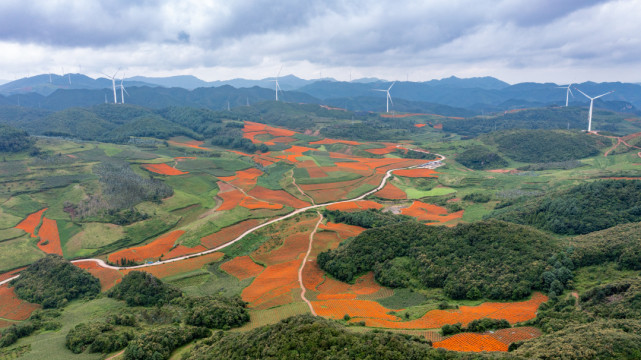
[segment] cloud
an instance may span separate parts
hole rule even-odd
[[[244,76],[246,72],[254,74],[270,74],[282,64],[288,69],[305,72],[301,76],[309,76],[323,69],[326,75],[344,77],[349,68],[365,76],[398,76],[411,72],[417,76],[428,77],[443,73],[489,75],[514,74],[521,69],[524,78],[549,69],[551,73],[563,73],[560,69],[608,68],[604,73],[613,74],[619,65],[621,74],[639,64],[641,24],[636,18],[641,11],[641,3],[633,0],[526,0],[383,1],[339,0],[304,2],[294,0],[270,1],[130,1],[126,0],[96,1],[49,0],[31,1],[7,0],[0,3],[0,49],[5,55],[0,61],[0,77],[10,78],[9,71],[31,71],[60,63],[67,65],[82,63],[88,68],[123,67],[156,74],[199,71],[213,77]],[[29,57],[28,61],[15,61],[22,57]]]

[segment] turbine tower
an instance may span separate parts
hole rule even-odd
[[[117,104],[117,96],[116,91],[115,76],[117,75],[118,71],[117,71],[112,75],[114,76],[110,76],[106,74],[102,73],[104,75],[108,78],[111,78],[112,82],[113,95],[114,99],[114,104]]]
[[[124,80],[124,73],[121,79],[120,87],[121,93],[121,103],[124,104],[124,93],[126,93],[129,97],[129,95],[125,88],[123,84]]]
[[[276,80],[271,80],[275,82],[275,101],[278,101],[278,91],[281,90],[282,92],[282,90],[279,85],[278,80],[280,74],[282,70],[282,65],[281,67],[275,79]]]
[[[574,96],[571,90],[572,83],[570,83],[570,84],[566,86],[561,86],[557,88],[560,88],[567,89],[566,94],[566,100],[565,107],[568,107],[569,97],[569,95],[572,95],[574,98]]]
[[[373,89],[376,91],[386,92],[386,112],[389,113],[389,106],[390,102],[391,102],[393,106],[393,102],[390,93],[391,88],[394,86],[395,82],[393,82],[387,90],[379,89]]]
[[[589,114],[588,119],[588,132],[591,132],[592,115],[593,111],[593,102],[594,100],[609,94],[613,93],[615,91],[612,91],[599,95],[595,97],[591,97],[586,94],[577,88],[574,88],[590,100]]]

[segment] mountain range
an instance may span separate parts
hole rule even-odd
[[[512,85],[492,77],[461,78],[453,77],[423,82],[400,81],[394,82],[373,78],[367,78],[346,82],[329,78],[310,80],[301,79],[293,75],[278,77],[278,83],[283,92],[278,95],[280,100],[290,102],[316,103],[358,111],[385,111],[385,93],[380,91],[392,87],[390,91],[392,99],[390,110],[404,112],[426,112],[452,116],[472,116],[477,114],[525,108],[542,107],[565,104],[566,90],[553,83],[520,83]],[[124,80],[123,85],[130,96],[125,96],[125,101],[134,104],[154,108],[172,105],[204,107],[214,109],[221,109],[274,99],[274,77],[257,80],[239,79],[207,82],[191,75],[166,77],[131,77]],[[106,102],[113,102],[112,81],[106,78],[94,79],[82,74],[42,74],[13,81],[0,85],[0,105],[14,105],[59,110],[75,106],[88,106]],[[614,90],[613,94],[595,102],[595,106],[615,111],[641,114],[641,84],[615,82],[604,83],[585,82],[573,85],[592,96]],[[588,104],[588,99],[576,92],[570,99],[571,106],[584,106]],[[120,103],[120,81],[116,78],[117,98]]]

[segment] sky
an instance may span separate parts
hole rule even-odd
[[[109,1],[75,0],[1,0],[0,5],[0,79],[11,80],[43,73],[82,73],[95,77],[121,70],[127,76],[154,76],[193,75],[208,81],[238,78],[256,79],[291,74],[307,79],[330,77],[344,81],[366,77],[394,80],[424,81],[452,76],[463,77],[493,76],[509,83],[533,81],[562,84],[589,81],[641,82],[641,0],[425,0],[421,1],[385,0],[246,1],[242,0],[113,0]]]

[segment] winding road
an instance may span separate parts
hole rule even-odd
[[[126,269],[137,269],[175,262],[200,256],[215,252],[223,249],[236,243],[255,231],[272,224],[292,217],[311,209],[316,209],[333,204],[337,204],[360,200],[380,190],[385,186],[387,181],[392,175],[393,171],[404,169],[420,168],[431,162],[438,161],[443,161],[447,158],[440,154],[433,154],[440,157],[440,159],[430,160],[420,165],[391,169],[387,171],[379,186],[355,198],[344,200],[319,204],[314,204],[303,208],[297,209],[283,216],[273,219],[249,229],[234,239],[220,246],[201,252],[161,261],[133,266],[116,266],[108,264],[101,259],[92,258],[72,260],[71,263],[85,262],[92,261],[104,268],[119,270]],[[0,282],[0,286],[19,277],[19,274],[13,277]],[[426,152],[423,150],[407,149],[411,151]],[[299,272],[302,273],[302,266]],[[311,237],[310,239],[310,249],[311,247]],[[298,279],[301,281],[302,288],[302,279]]]

